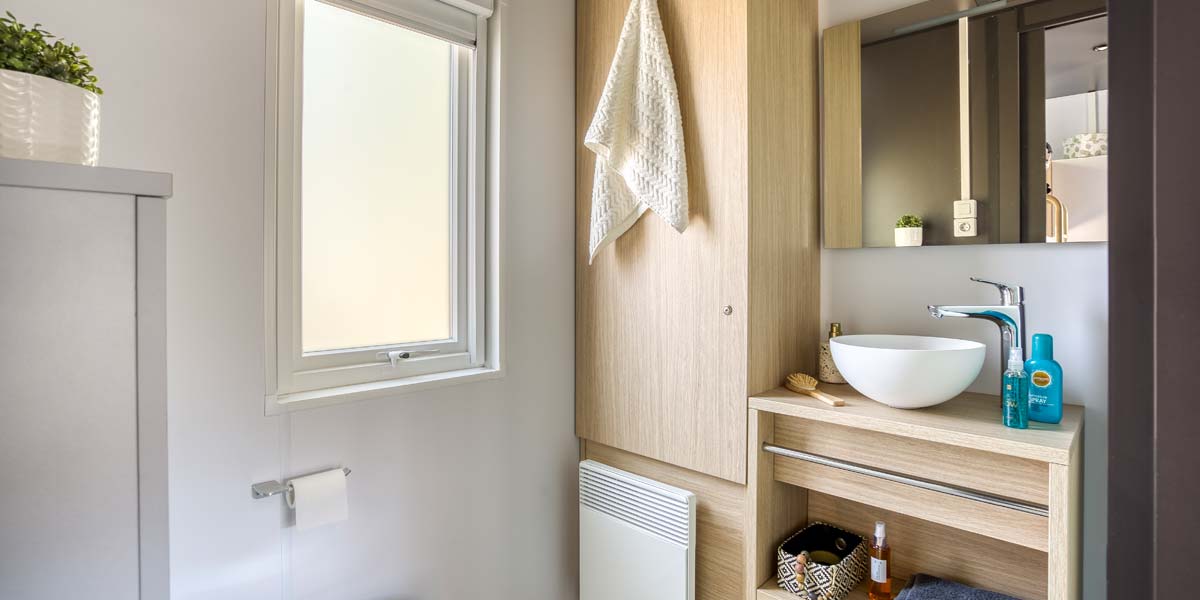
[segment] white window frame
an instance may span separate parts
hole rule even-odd
[[[489,199],[488,189],[499,189],[485,175],[490,152],[488,141],[498,130],[488,127],[488,15],[478,15],[475,49],[453,46],[451,65],[453,132],[451,146],[451,213],[452,316],[450,337],[445,340],[304,353],[301,348],[300,181],[302,108],[303,0],[270,0],[268,19],[266,166],[264,209],[265,284],[266,414],[270,414],[500,376],[497,312],[498,247],[496,199]],[[349,0],[322,0],[344,9],[405,26],[404,16],[380,8],[387,3]],[[396,252],[403,252],[403,242],[398,242]]]

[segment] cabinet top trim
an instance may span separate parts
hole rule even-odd
[[[822,390],[844,399],[846,406],[832,407],[812,398],[796,394],[784,388],[778,388],[750,398],[749,405],[752,409],[843,426],[1057,464],[1070,464],[1073,448],[1082,428],[1083,406],[1065,405],[1062,422],[1056,425],[1030,422],[1030,429],[1021,430],[1004,427],[1000,421],[1000,397],[986,394],[967,393],[935,407],[911,410],[895,409],[866,398],[847,385],[822,385]]]
[[[36,188],[105,193],[149,197],[168,197],[172,195],[172,175],[167,173],[87,166],[45,161],[0,158],[0,186]]]

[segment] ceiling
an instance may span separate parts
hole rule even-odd
[[[1099,17],[1046,30],[1045,35],[1046,75],[1046,98],[1052,98],[1088,92],[1108,88],[1108,69],[1107,52],[1097,52],[1092,49],[1099,44],[1108,44],[1108,16]]]

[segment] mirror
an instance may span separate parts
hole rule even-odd
[[[823,37],[823,189],[825,248],[987,244],[1030,242],[1054,243],[1107,241],[1107,14],[1104,0],[931,0],[896,11],[827,29]]]

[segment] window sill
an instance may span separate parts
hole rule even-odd
[[[479,367],[391,380],[344,386],[310,391],[281,394],[273,394],[265,396],[265,411],[267,416],[340,404],[356,401],[403,394],[461,384],[501,378],[504,374],[500,368],[486,367]]]

